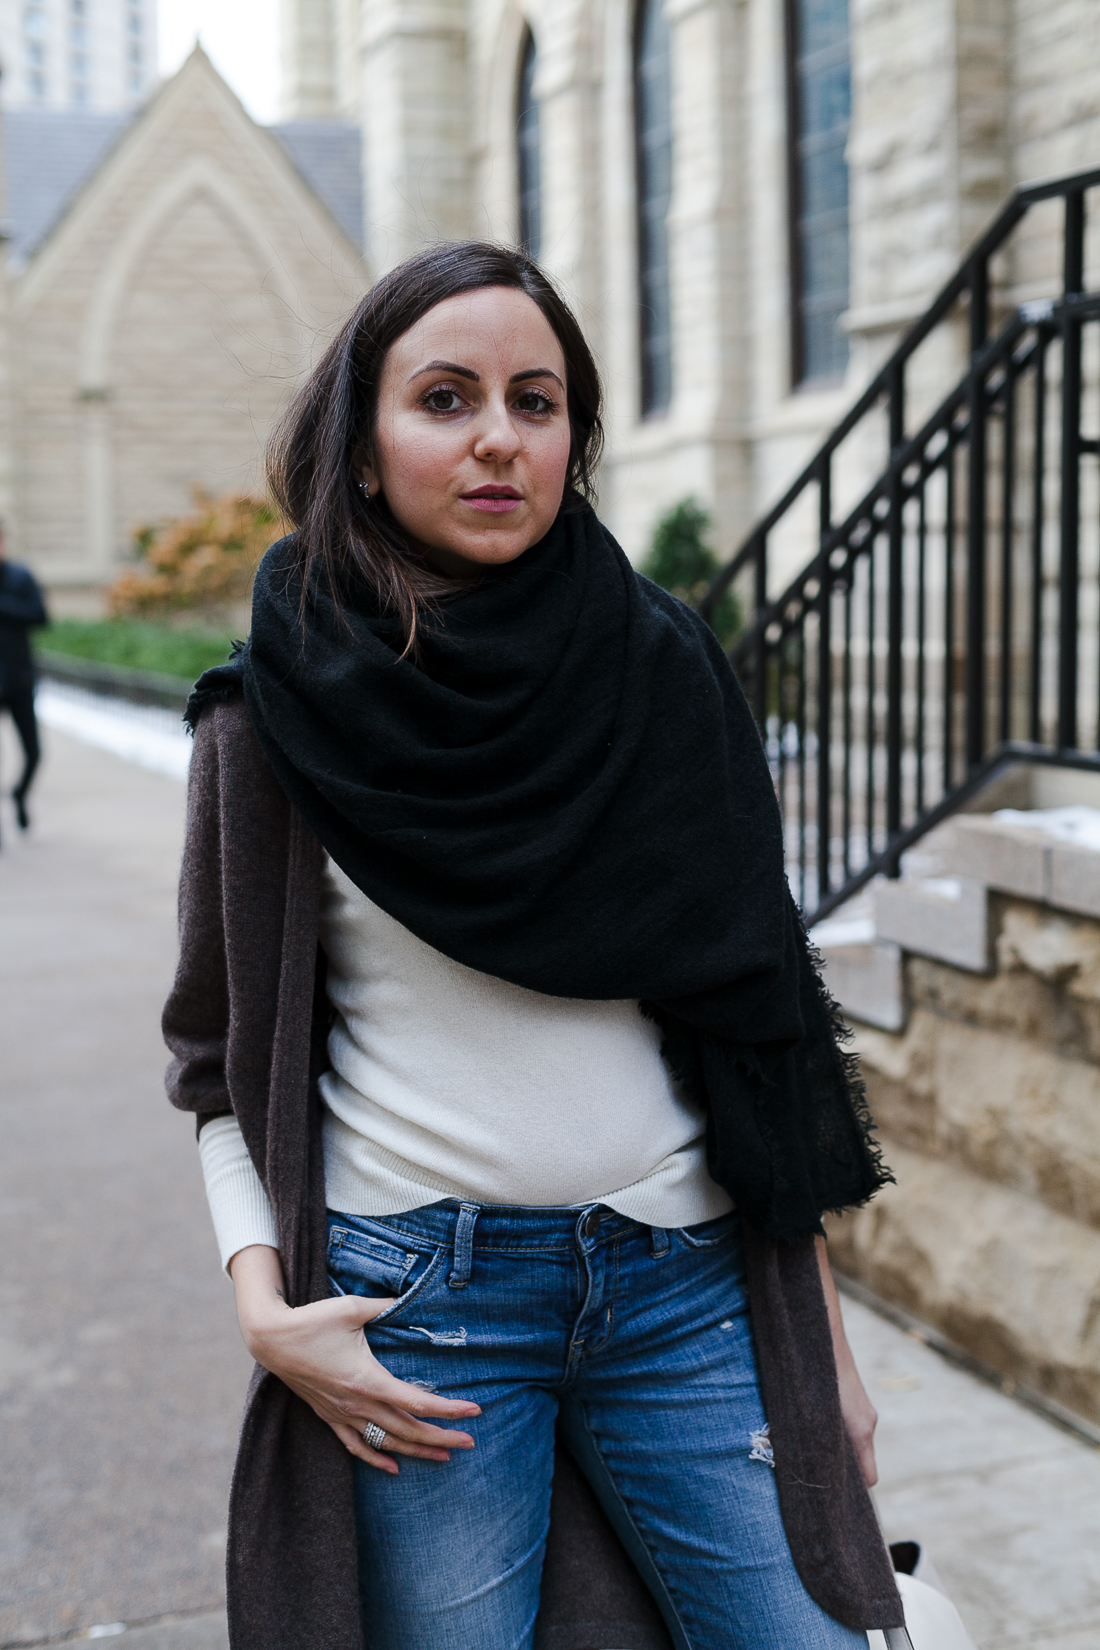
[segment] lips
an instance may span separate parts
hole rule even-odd
[[[523,496],[516,488],[503,484],[486,484],[462,495],[463,501],[483,513],[508,513],[514,510],[522,500]]]

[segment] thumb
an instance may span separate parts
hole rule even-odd
[[[381,1297],[377,1298],[354,1296],[344,1296],[344,1304],[349,1323],[356,1328],[362,1327],[395,1304],[397,1297]]]

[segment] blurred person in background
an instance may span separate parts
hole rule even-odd
[[[25,830],[30,825],[26,801],[40,758],[40,745],[34,705],[35,671],[29,631],[48,624],[48,617],[40,587],[29,569],[5,558],[5,527],[0,522],[0,708],[9,712],[22,744],[24,761],[21,777],[11,793],[19,826]]]
[[[601,433],[598,371],[574,317],[544,274],[520,252],[467,242],[425,251],[381,279],[342,329],[287,414],[270,459],[272,491],[296,531],[269,550],[256,577],[250,638],[229,663],[201,677],[187,711],[195,735],[181,891],[181,964],[165,1013],[172,1102],[195,1113],[209,1199],[244,1338],[256,1361],[231,1497],[227,1592],[232,1650],[522,1650],[617,1645],[626,1650],[866,1650],[866,1628],[902,1629],[902,1610],[872,1506],[874,1416],[845,1339],[820,1217],[866,1200],[884,1180],[860,1089],[785,881],[779,811],[759,735],[721,646],[696,613],[635,572],[590,505]]]

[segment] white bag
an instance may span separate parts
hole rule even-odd
[[[918,1549],[918,1559],[913,1567],[919,1574],[897,1573],[895,1578],[902,1601],[908,1638],[912,1650],[976,1650],[956,1608],[947,1597],[931,1564]],[[872,1631],[867,1634],[870,1650],[905,1650],[905,1634],[897,1629],[888,1632]],[[905,1543],[906,1548],[916,1545]]]

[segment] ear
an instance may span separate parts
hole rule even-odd
[[[367,450],[361,449],[353,453],[352,460],[353,475],[357,484],[367,483],[371,498],[377,497],[380,487],[380,478],[371,461],[371,456]]]

